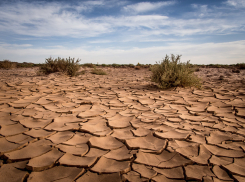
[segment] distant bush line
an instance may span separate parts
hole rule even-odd
[[[135,65],[133,64],[115,64],[117,63],[109,64],[100,64],[86,63],[82,63],[84,64],[80,64],[80,66],[85,67],[93,68],[97,66],[98,67],[104,67],[123,68],[137,68],[135,69],[142,68],[150,68],[150,67],[155,64],[141,64],[139,63]],[[25,62],[21,63],[17,62],[11,62],[12,61],[6,60],[2,60],[4,61],[0,61],[0,68],[4,69],[19,68],[25,68],[40,67],[47,63],[35,63]],[[245,63],[239,63],[235,64],[226,65],[220,64],[210,64],[206,65],[190,64],[190,67],[201,68],[222,68],[235,69],[233,68],[240,69],[245,69]],[[9,61],[10,63],[9,65]],[[9,66],[10,64],[11,66]]]
[[[5,69],[20,68],[28,68],[35,67],[39,67],[43,64],[38,64],[25,62],[21,63],[16,62],[12,62],[9,60],[2,60],[4,61],[0,61],[0,68]]]

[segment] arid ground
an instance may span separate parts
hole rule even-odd
[[[236,74],[231,69],[201,68],[196,74],[204,80],[202,90],[191,88],[175,88],[167,90],[160,90],[150,80],[151,73],[149,69],[117,68],[102,68],[109,74],[105,75],[94,75],[90,73],[90,68],[85,69],[85,74],[75,77],[70,77],[57,73],[40,76],[36,74],[37,68],[21,68],[23,69],[0,70],[0,182],[18,182],[22,181],[33,182],[68,182],[72,181],[83,182],[110,182],[129,181],[136,182],[141,181],[174,182],[191,181],[218,182],[245,181],[245,69]]]

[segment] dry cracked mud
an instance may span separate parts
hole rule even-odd
[[[150,80],[151,72],[147,69],[136,70],[131,68],[103,68],[109,75],[92,75],[88,67],[85,74],[74,77],[70,77],[57,73],[46,76],[36,76],[36,68],[24,69],[0,70],[0,182],[18,182],[23,181],[32,182],[67,182],[74,181],[78,182],[87,181],[112,182],[127,181],[138,182],[145,181],[178,182],[187,181],[220,182],[245,181],[245,71],[241,69],[240,73],[234,73],[228,69],[201,68],[196,74],[204,80],[203,89],[185,88],[175,88],[167,90],[159,90]]]

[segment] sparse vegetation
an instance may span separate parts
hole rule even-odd
[[[194,86],[199,88],[201,85],[200,79],[195,75],[193,73],[193,69],[191,69],[189,61],[186,63],[181,63],[180,61],[181,55],[174,56],[172,53],[171,58],[167,55],[163,61],[151,66],[152,75],[151,79],[152,81],[157,83],[160,88],[164,88],[165,89],[167,88],[181,86],[181,87]]]
[[[83,66],[81,67],[87,68],[85,67],[91,68],[95,68],[97,66],[91,63],[85,63],[81,65]]]
[[[65,59],[63,58],[57,57],[59,58],[54,59],[51,57],[46,59],[45,64],[42,65],[40,69],[40,71],[46,74],[48,74],[56,72],[62,72],[70,76],[76,76],[78,69],[79,71],[80,66],[79,64],[80,60],[78,58],[75,62],[75,58],[70,58],[70,57]]]
[[[0,62],[0,68],[7,69],[11,69],[16,67],[16,64],[8,60],[4,60]]]
[[[138,66],[133,67],[137,70],[141,70],[139,69],[142,67]]]
[[[114,62],[111,66],[115,68],[118,68],[122,66],[123,65],[120,65],[115,63]]]
[[[93,74],[100,75],[107,75],[107,74],[104,70],[100,69],[94,68],[91,73]]]
[[[77,72],[77,75],[83,75],[87,72],[85,70],[81,70],[83,71]]]
[[[238,69],[232,69],[232,73],[240,73],[240,70]]]
[[[239,68],[237,69],[245,69],[245,63],[239,63],[235,65]]]

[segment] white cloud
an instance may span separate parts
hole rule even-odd
[[[78,11],[72,11],[66,10],[70,8],[81,9],[85,10],[88,8],[82,5],[78,6],[70,6],[59,3],[51,3],[43,4],[35,2],[36,3],[30,3],[20,2],[12,6],[11,4],[4,6],[0,7],[0,20],[2,20],[0,24],[0,30],[8,32],[13,32],[17,34],[24,35],[34,36],[38,37],[47,36],[59,36],[82,37],[88,37],[110,32],[108,25],[104,22],[94,22],[80,15]]]
[[[155,10],[160,8],[164,6],[167,6],[175,4],[175,1],[166,1],[164,2],[153,2],[155,3],[149,2],[141,2],[136,4],[128,5],[123,8],[124,11],[136,13],[141,13]]]
[[[8,59],[12,61],[24,62],[31,62],[40,63],[44,62],[45,58],[51,57],[70,57],[81,58],[82,63],[98,63],[100,64],[104,63],[109,64],[113,63],[126,64],[132,63],[133,64],[137,64],[138,62],[144,64],[153,64],[157,61],[162,60],[166,54],[183,54],[181,61],[185,62],[190,59],[192,64],[233,64],[240,63],[244,62],[245,53],[244,50],[245,44],[245,40],[241,40],[243,41],[239,41],[220,43],[207,43],[201,44],[173,43],[169,45],[165,46],[138,48],[137,47],[126,50],[122,49],[104,48],[93,50],[88,50],[81,47],[70,49],[63,47],[50,49],[18,48],[10,48],[0,44],[0,52],[2,53],[0,56],[0,60],[4,59]]]
[[[121,11],[115,16],[107,14],[103,16],[98,16],[88,17],[84,15],[96,8],[106,8],[114,6],[123,8],[127,1],[111,0],[99,0],[95,1],[82,1],[76,5],[71,5],[58,2],[48,3],[19,1],[14,4],[0,4],[0,31],[3,41],[4,33],[9,32],[17,35],[15,40],[25,42],[25,44],[21,44],[0,43],[0,59],[8,59],[15,61],[44,62],[44,59],[50,56],[58,56],[65,57],[72,56],[81,58],[83,62],[106,63],[154,63],[165,57],[165,54],[183,54],[182,60],[186,61],[190,59],[192,63],[207,63],[232,64],[233,62],[244,62],[244,53],[245,41],[230,42],[226,43],[186,44],[180,43],[185,40],[190,41],[192,35],[208,35],[234,34],[238,32],[245,31],[244,21],[245,11],[228,11],[234,9],[233,7],[243,6],[244,1],[232,0],[228,0],[226,4],[221,7],[215,7],[204,5],[192,5],[194,11],[190,13],[185,13],[180,17],[165,16],[160,14],[132,14]],[[146,2],[125,6],[125,10],[130,9],[137,13],[142,13],[154,10],[160,7],[170,5],[176,1],[166,1],[157,3]],[[39,45],[48,48],[38,48],[28,42],[31,36],[35,36],[34,40],[45,38],[50,46],[45,45],[40,41]],[[146,47],[145,42],[150,42],[151,45],[158,41],[157,45],[167,45],[161,46],[141,48],[128,48],[132,45],[138,45],[142,43]],[[65,45],[55,45],[55,41],[50,44],[49,37],[58,36]],[[107,46],[125,46],[122,48],[104,47]],[[73,49],[66,46],[68,44],[78,48]],[[80,38],[73,42],[74,39],[66,40],[70,38]],[[20,35],[28,35],[24,38]],[[85,44],[88,47],[80,47]],[[113,5],[108,5],[110,1]],[[90,37],[96,37],[91,40]]]
[[[93,41],[89,41],[88,43],[93,44],[102,44],[115,42],[116,41],[108,40],[91,40]]]
[[[10,48],[26,48],[33,47],[33,45],[31,44],[12,44],[1,42],[0,41],[0,45],[3,47]]]
[[[18,35],[25,35],[37,37],[41,37],[60,36],[78,38],[98,37],[107,34],[116,33],[125,37],[129,35],[134,36],[142,35],[144,37],[154,35],[160,36],[163,35],[172,35],[179,36],[205,34],[230,34],[239,31],[244,31],[244,12],[232,12],[235,14],[229,14],[224,19],[224,14],[218,8],[210,8],[205,5],[192,5],[194,12],[193,11],[190,17],[183,13],[183,18],[177,18],[165,16],[157,14],[143,15],[129,15],[128,13],[115,16],[101,16],[90,18],[83,15],[83,12],[90,11],[95,7],[107,6],[108,2],[112,2],[118,6],[123,6],[116,0],[105,1],[103,0],[96,1],[88,1],[75,5],[64,4],[56,2],[43,4],[44,3],[28,3],[20,1],[15,4],[9,4],[0,6],[0,32],[11,32]],[[135,8],[136,11],[145,11],[150,8],[151,9],[157,8],[175,3],[175,0],[155,3],[145,2],[126,6],[125,8]],[[122,1],[124,4],[126,1]]]
[[[244,8],[245,6],[245,0],[227,0],[225,3],[228,5],[233,6],[238,8],[242,8],[240,7]]]

